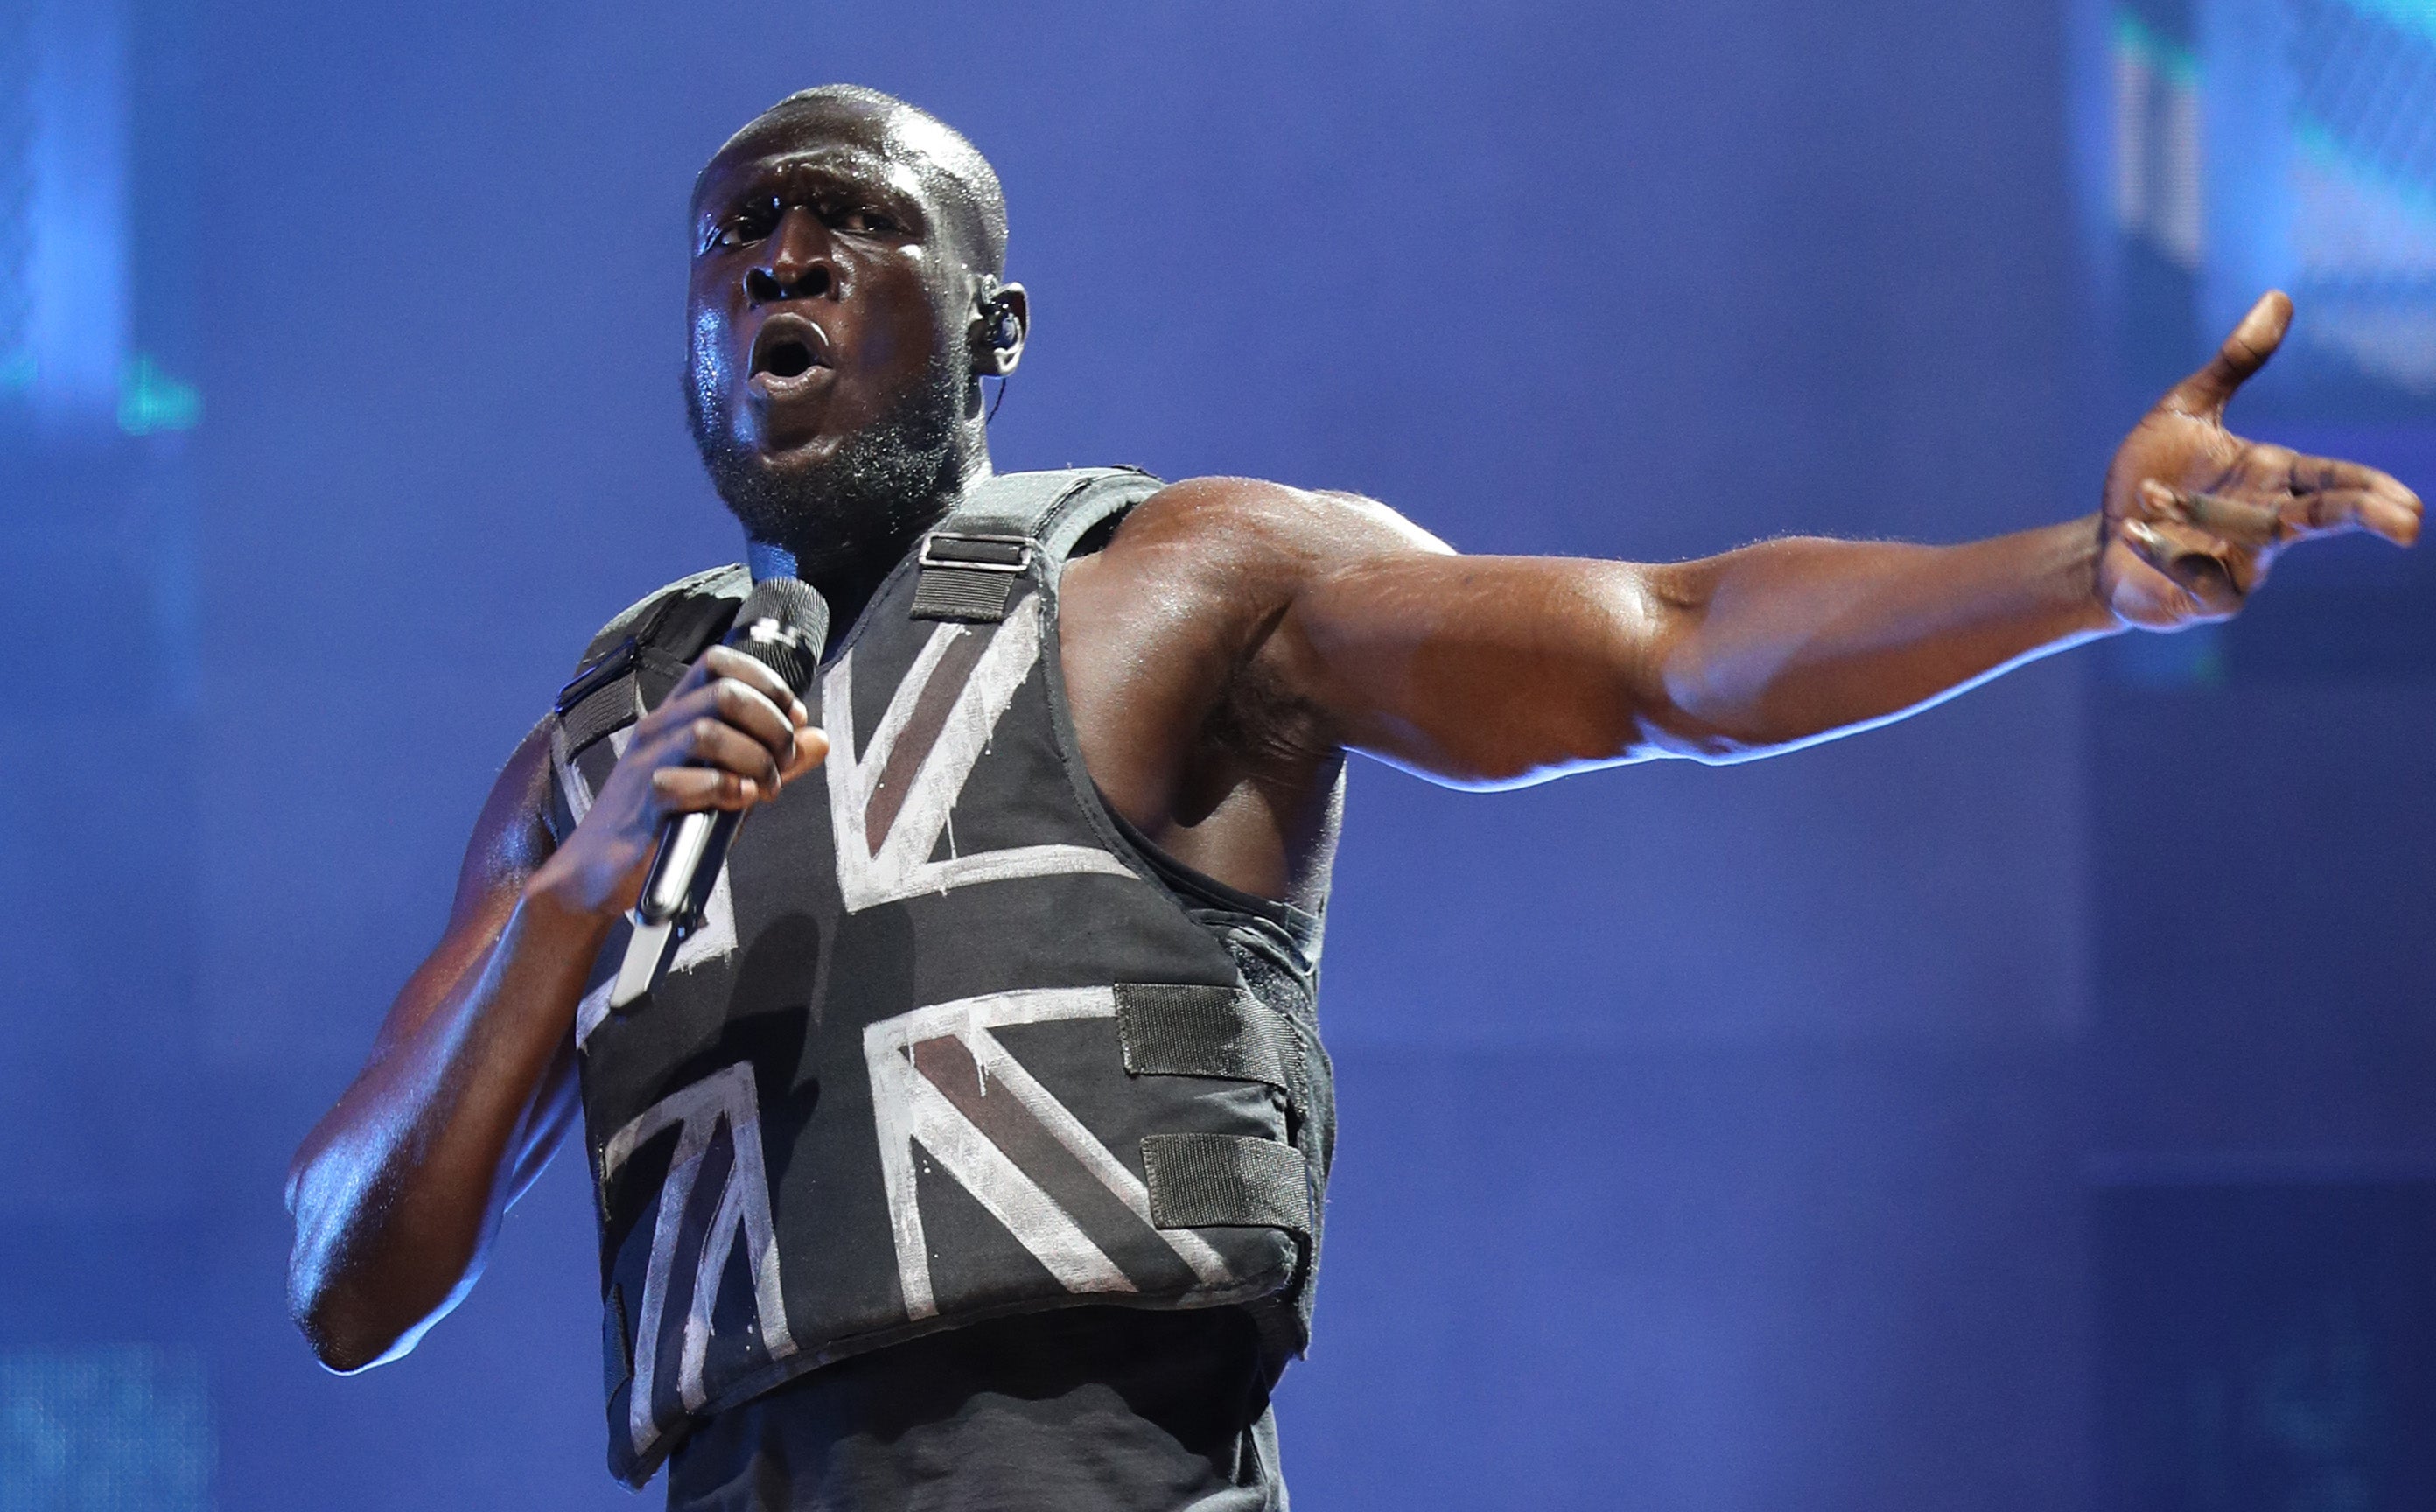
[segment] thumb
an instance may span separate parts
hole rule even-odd
[[[2209,362],[2174,388],[2163,401],[2164,408],[2217,422],[2236,391],[2266,363],[2279,347],[2292,318],[2292,302],[2281,290],[2271,290],[2258,300]]]

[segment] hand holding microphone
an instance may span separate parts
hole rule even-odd
[[[698,924],[743,811],[776,795],[780,785],[816,764],[827,747],[803,708],[826,635],[826,608],[813,591],[791,578],[761,582],[740,611],[725,643],[705,652],[673,690],[637,724],[622,757],[577,830],[546,865],[550,890],[584,908],[618,909],[621,898],[635,900],[629,917],[635,929],[610,1001],[622,1007],[648,990],[686,933]]]

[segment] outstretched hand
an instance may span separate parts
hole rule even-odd
[[[2270,292],[2254,305],[2209,363],[2175,387],[2137,425],[2114,454],[2103,486],[2103,541],[2096,585],[2101,601],[2127,624],[2155,630],[2177,629],[2235,615],[2286,546],[2312,536],[2362,529],[2404,547],[2417,540],[2423,507],[2417,495],[2392,477],[2358,463],[2301,455],[2284,447],[2248,442],[2225,429],[2221,416],[2231,396],[2273,356],[2291,322],[2292,303],[2282,292]]]

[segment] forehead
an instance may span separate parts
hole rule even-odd
[[[931,208],[953,197],[939,149],[947,144],[936,124],[903,113],[889,115],[849,108],[817,106],[764,117],[747,127],[715,154],[698,179],[693,199],[697,209],[706,209],[717,200],[789,181],[838,182],[882,190]]]

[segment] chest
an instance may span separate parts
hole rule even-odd
[[[1283,1295],[1316,1236],[1315,1192],[1332,1122],[1310,997],[1318,922],[1176,882],[1110,820],[1083,767],[1062,683],[1054,576],[1038,561],[1017,570],[991,616],[926,614],[916,560],[907,560],[822,669],[811,703],[833,745],[822,771],[756,809],[740,829],[698,927],[644,997],[612,1008],[608,990],[626,942],[613,935],[577,1012],[576,1047],[600,1224],[611,1404],[622,1473],[640,1479],[685,1416],[740,1400],[811,1365],[960,1323],[1121,1294],[1144,1306],[1205,1307]],[[617,759],[620,728],[572,744],[594,724],[578,706],[561,719],[567,823]],[[1267,1315],[1298,1348],[1301,1312],[1279,1303]]]

